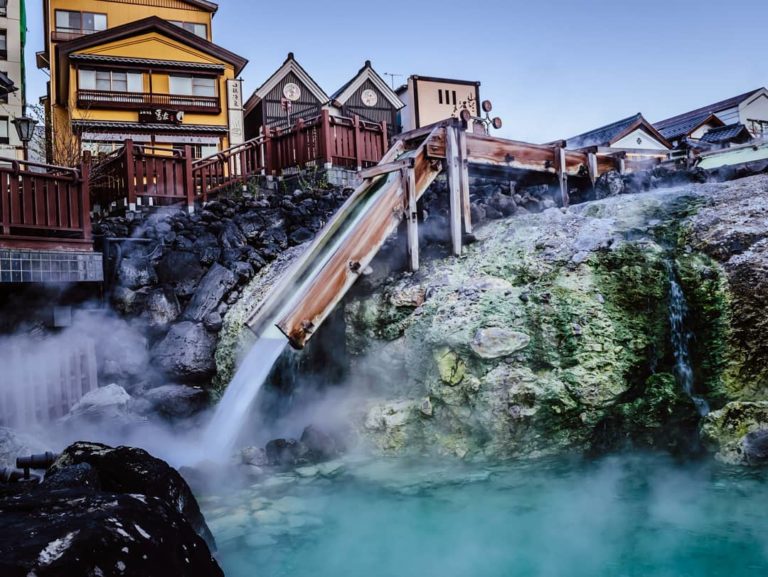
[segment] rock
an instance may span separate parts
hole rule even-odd
[[[311,425],[304,429],[300,441],[306,449],[306,453],[304,456],[308,461],[317,463],[334,459],[344,452],[345,446],[341,438],[337,435],[333,435],[315,426]]]
[[[166,385],[146,391],[143,397],[151,403],[153,410],[162,415],[173,418],[187,418],[209,407],[210,398],[208,392],[200,388],[177,385]]]
[[[761,465],[768,464],[768,429],[762,429],[748,434],[741,440],[741,448],[745,461],[750,465]]]
[[[188,297],[193,295],[198,284],[205,273],[198,256],[194,252],[173,250],[165,253],[157,265],[157,273],[160,283],[170,286],[178,297]]]
[[[427,396],[421,403],[419,409],[422,415],[429,417],[433,416],[434,412],[434,408],[430,399]]]
[[[435,352],[435,360],[437,363],[438,372],[442,381],[449,385],[454,386],[460,383],[463,379],[466,373],[466,365],[456,352],[449,349],[441,349]]]
[[[623,193],[625,188],[622,176],[617,171],[611,171],[601,175],[596,181],[595,186],[596,197],[598,200],[619,195]]]
[[[701,427],[701,435],[702,441],[709,450],[715,453],[717,459],[728,464],[745,465],[762,463],[761,454],[765,448],[766,436],[768,429],[768,401],[752,402],[743,402],[735,401],[728,404],[721,409],[711,413],[703,419]]]
[[[246,447],[240,451],[240,458],[243,465],[251,465],[259,467],[265,466],[269,464],[269,460],[265,449],[258,447]]]
[[[294,439],[276,439],[267,443],[265,450],[268,462],[272,465],[279,466],[294,466],[306,462],[307,448],[300,442]]]
[[[481,329],[477,331],[470,345],[475,354],[485,359],[494,359],[509,356],[526,348],[530,343],[530,338],[527,334],[507,329],[495,327]]]
[[[76,422],[124,424],[134,421],[136,417],[130,416],[129,404],[133,398],[122,387],[115,384],[111,384],[94,390],[83,396],[71,409],[69,413],[65,418],[68,422]]]
[[[0,575],[27,577],[34,575],[84,575],[154,577],[173,575],[192,577],[224,576],[210,552],[215,544],[192,493],[181,477],[165,463],[138,449],[123,448],[113,449],[102,445],[79,443],[66,449],[40,485],[20,485],[0,493]]]
[[[126,316],[130,316],[139,314],[145,310],[148,297],[147,289],[142,289],[135,291],[123,286],[116,286],[112,292],[111,299],[112,305],[116,311]]]
[[[314,235],[311,231],[304,227],[300,227],[291,233],[289,239],[292,245],[300,245],[312,239]]]
[[[224,295],[228,292],[235,286],[237,281],[235,275],[228,269],[218,264],[214,264],[202,279],[192,299],[184,311],[183,318],[187,320],[198,321],[202,321],[207,315],[216,310]]]
[[[158,278],[150,260],[142,256],[134,255],[130,257],[121,259],[117,272],[117,276],[119,284],[124,287],[133,290],[156,284],[158,280]]]
[[[220,314],[214,311],[205,317],[203,323],[206,329],[214,333],[221,331],[223,327],[223,320]]]
[[[149,293],[146,304],[146,309],[149,320],[150,327],[161,330],[164,330],[180,316],[180,306],[176,295],[173,291],[164,289],[157,289]]]
[[[232,265],[231,269],[235,275],[237,279],[238,284],[244,284],[248,282],[253,276],[255,272],[253,266],[247,262],[237,262]]]
[[[217,343],[215,337],[206,330],[202,323],[185,321],[173,325],[167,335],[152,351],[152,359],[155,364],[168,375],[184,383],[206,383],[216,373],[216,365],[214,357]]]

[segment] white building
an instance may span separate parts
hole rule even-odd
[[[22,26],[26,26],[24,11],[24,0],[8,0],[6,9],[0,9],[0,74],[0,85],[4,74],[15,86],[16,90],[6,95],[0,95],[0,157],[8,157],[23,158],[23,148],[16,131],[11,121],[23,115],[25,99],[24,52],[23,40],[26,35],[26,30],[22,30]]]

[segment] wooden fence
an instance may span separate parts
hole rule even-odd
[[[90,216],[89,163],[85,161],[80,170],[9,159],[0,159],[0,246],[10,248],[92,249],[91,224]]]

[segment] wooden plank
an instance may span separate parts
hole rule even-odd
[[[406,209],[407,235],[410,271],[415,272],[420,267],[418,217],[416,180],[413,168],[404,168],[401,172],[401,177],[403,184],[407,204]]]
[[[414,164],[414,160],[411,156],[407,158],[383,164],[380,164],[373,167],[362,170],[358,173],[361,179],[370,179],[392,172],[396,172],[408,168],[413,168]]]
[[[568,175],[566,169],[566,158],[565,149],[561,147],[555,147],[556,163],[558,178],[561,194],[562,207],[569,207]]]
[[[460,256],[462,252],[461,203],[460,177],[459,164],[460,159],[458,145],[457,129],[453,126],[445,127],[446,139],[446,157],[445,162],[448,186],[450,211],[450,230],[452,251],[455,256]]]
[[[593,186],[595,185],[596,181],[599,176],[599,170],[597,160],[597,154],[590,152],[588,155],[588,174]]]
[[[459,151],[459,167],[460,191],[462,203],[462,208],[464,227],[464,231],[470,235],[473,231],[471,212],[471,206],[469,176],[469,164],[467,146],[466,131],[463,127],[458,129]]]

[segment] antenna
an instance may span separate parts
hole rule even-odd
[[[391,87],[394,91],[395,87],[395,78],[402,78],[406,75],[401,74],[389,73],[385,72],[384,74],[385,76],[389,76],[391,81]]]

